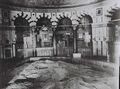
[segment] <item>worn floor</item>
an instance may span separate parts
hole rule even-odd
[[[38,61],[31,63],[27,63],[18,67],[16,67],[13,71],[9,72],[9,74],[11,77],[11,79],[8,84],[4,89],[116,89],[116,81],[117,77],[114,76],[102,71],[97,69],[97,70],[87,66],[80,64],[74,64],[68,63],[61,61],[56,61],[44,60],[40,60],[42,61]]]

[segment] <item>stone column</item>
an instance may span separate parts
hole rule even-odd
[[[56,45],[56,40],[55,33],[56,27],[54,25],[53,30],[53,54],[55,57],[57,53],[56,50],[57,50]]]
[[[72,52],[77,53],[77,36],[76,27],[78,26],[74,25],[73,26],[73,32],[74,44],[73,50],[75,50]]]
[[[114,61],[113,62],[117,64],[119,64],[120,56],[120,26],[116,25],[115,28],[116,32],[115,30],[115,40],[113,44],[114,49],[113,54],[113,59]]]
[[[120,59],[120,25],[116,25],[114,31],[115,29],[115,40],[113,44],[113,49],[114,47],[113,54],[113,58],[112,56],[113,60],[112,58],[113,62],[114,63],[115,63],[114,75],[118,77],[118,80],[116,82],[117,89],[119,89],[119,71],[120,63],[119,65]]]
[[[13,57],[17,56],[14,54],[16,53],[15,50],[15,43],[13,43],[12,47],[13,45],[12,49],[13,53]]]
[[[31,31],[32,35],[32,43],[33,41],[32,46],[33,50],[32,54],[33,52],[33,57],[34,57],[37,55],[35,54],[36,50],[36,34],[35,29],[37,29],[33,26],[32,28],[31,26],[32,33]]]
[[[110,37],[109,35],[109,45],[108,50],[109,48],[108,52],[109,50],[109,55],[110,57],[109,58],[110,62],[117,63],[119,63],[120,55],[120,50],[119,52],[120,48],[120,26],[111,24],[110,23],[111,27],[109,27],[109,31],[110,29],[109,33]]]

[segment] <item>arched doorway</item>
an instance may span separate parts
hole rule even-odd
[[[51,25],[52,25],[51,18],[50,20],[47,16],[46,18],[44,13],[43,16],[43,17],[38,18],[37,22],[36,23],[36,34],[37,32],[36,37],[36,42],[37,56],[53,56],[53,33]]]
[[[91,16],[87,15],[84,15],[83,17],[79,19],[79,26],[77,26],[77,51],[82,54],[82,57],[88,57],[92,56],[92,28],[91,23],[93,23]]]
[[[72,21],[71,22],[70,18],[66,17],[62,17],[64,18],[59,19],[56,31],[55,32],[56,41],[57,51],[57,56],[72,56],[73,50],[73,42],[74,44],[73,39],[73,34]]]
[[[18,17],[16,17],[14,21],[16,36],[16,54],[17,58],[19,55],[20,57],[25,55],[24,54],[24,53],[22,49],[24,49],[24,43],[25,45],[24,38],[25,37],[26,37],[30,35],[29,23],[28,20],[26,20],[23,16],[23,12],[21,16],[19,14]],[[21,51],[20,53],[18,52]]]

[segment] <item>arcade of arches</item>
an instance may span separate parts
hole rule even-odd
[[[89,53],[92,53],[92,30],[91,25],[85,25],[91,23],[92,23],[92,18],[88,15],[83,16],[82,18],[77,21],[78,23],[78,24],[74,29],[73,27],[72,20],[68,17],[66,17],[64,16],[58,19],[56,27],[53,24],[52,26],[52,21],[47,16],[46,18],[44,13],[43,12],[43,17],[37,18],[37,21],[35,21],[36,25],[32,25],[34,26],[30,27],[28,20],[22,17],[23,13],[22,11],[22,15],[17,17],[14,21],[16,37],[15,50],[16,48],[16,55],[17,57],[17,53],[20,57],[19,50],[27,49],[31,50],[31,54],[26,55],[29,56],[65,56],[72,56],[73,53],[77,53],[78,52],[82,53],[83,58],[84,57],[87,56],[89,57],[93,55]],[[83,53],[82,52],[82,50],[85,50],[86,54]],[[82,26],[78,26],[81,24],[82,24]],[[24,57],[24,54],[23,55]]]
[[[119,74],[120,62],[120,0],[0,0],[0,89],[119,89],[119,80],[120,72]]]
[[[72,5],[71,6],[64,4],[66,5],[59,6],[55,8],[54,5],[50,6],[52,5],[44,6],[45,2],[42,7],[31,7],[32,4],[29,6],[20,5],[16,6],[9,6],[9,8],[5,8],[0,4],[1,5],[0,10],[0,21],[1,29],[5,29],[4,30],[0,30],[0,58],[24,57],[24,58],[29,57],[40,56],[49,57],[53,56],[66,57],[72,57],[74,53],[75,54],[84,57],[98,57],[98,56],[107,58],[109,62],[110,61],[113,62],[111,55],[116,55],[110,50],[113,50],[113,48],[115,53],[116,51],[114,43],[119,40],[118,36],[116,40],[116,36],[119,30],[115,31],[117,29],[119,29],[119,22],[120,16],[119,11],[120,13],[120,8],[118,4],[117,6],[117,1],[112,3],[109,3],[110,0],[104,0],[98,3],[97,2],[89,4],[85,4],[76,6]],[[92,10],[88,10],[89,7]],[[23,2],[18,3],[19,4]],[[102,6],[99,5],[102,4]]]

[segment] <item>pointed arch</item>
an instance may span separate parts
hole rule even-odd
[[[81,53],[83,57],[88,57],[92,56],[92,49],[93,49],[92,45],[93,47],[92,42],[92,25],[91,25],[93,22],[92,17],[90,15],[84,14],[85,15],[81,15],[81,17],[78,17],[79,26],[77,26],[77,39],[78,43],[77,41],[78,52],[80,52]]]
[[[92,34],[92,30],[91,25],[93,22],[92,17],[89,15],[86,14],[83,16],[82,17],[80,20],[81,23],[83,27],[83,29],[91,34]]]
[[[26,19],[21,16],[17,17],[14,21],[14,23],[16,30],[17,31],[25,31],[23,30],[28,29],[29,25],[29,23]],[[21,30],[21,28],[22,28],[22,29]]]
[[[51,19],[49,19],[47,15],[46,17],[44,13],[42,18],[40,15],[39,17],[41,18],[37,18],[36,26],[43,26],[43,25],[48,27],[49,26],[53,25],[52,24]]]
[[[60,19],[58,19],[57,31],[58,29],[59,31],[62,30],[71,30],[72,32],[72,20],[68,17],[67,17],[63,16],[65,17],[60,17]]]
[[[14,23],[16,32],[22,31],[20,32],[22,32],[29,29],[29,21],[28,21],[31,17],[29,19],[25,19],[29,16],[26,14],[25,17],[23,17],[24,13],[22,11],[21,15],[19,14],[18,13],[16,18],[16,16],[14,16],[15,18]]]
[[[24,13],[22,12],[21,14],[17,14],[17,16],[14,16],[15,18],[14,22],[17,39],[16,40],[16,46],[18,50],[19,48],[22,49],[24,44],[24,39],[23,41],[24,36],[29,36],[30,34],[29,24],[28,19],[25,19],[28,17],[27,13],[25,17],[23,17]]]
[[[73,33],[72,20],[68,17],[64,16],[60,16],[60,19],[59,17],[57,27],[55,33],[57,48],[57,55],[60,56],[71,56],[73,52]]]
[[[53,32],[51,27],[52,23],[50,17],[49,19],[47,15],[46,17],[44,12],[43,15],[44,16],[39,16],[39,18],[37,18],[36,25],[37,29],[35,30],[37,31],[36,44],[38,48],[41,47],[52,47],[53,45]]]

